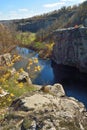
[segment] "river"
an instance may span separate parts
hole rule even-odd
[[[87,109],[87,74],[80,73],[78,70],[78,69],[72,67],[60,65],[58,65],[54,63],[50,60],[49,59],[45,60],[39,58],[38,57],[38,54],[35,52],[26,48],[21,48],[17,47],[17,49],[18,53],[24,58],[19,62],[15,63],[16,70],[17,69],[18,69],[22,67],[23,69],[24,67],[24,70],[28,71],[27,69],[28,61],[30,58],[34,59],[32,58],[38,58],[38,60],[38,65],[41,66],[41,70],[40,71],[36,73],[35,71],[34,73],[34,70],[30,72],[31,75],[30,76],[32,80],[33,84],[44,85],[49,84],[53,85],[55,83],[61,83],[63,86],[67,96],[75,97],[77,99],[85,104],[85,105]],[[35,76],[32,76],[33,75]]]

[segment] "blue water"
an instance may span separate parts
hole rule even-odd
[[[49,84],[53,85],[55,83],[61,83],[63,86],[67,96],[75,97],[77,99],[85,104],[85,105],[87,109],[87,74],[80,73],[78,70],[78,69],[72,67],[60,65],[58,65],[54,63],[50,60],[43,60],[39,58],[38,59],[38,54],[31,50],[24,48],[17,48],[18,52],[23,58],[24,59],[17,63],[16,64],[16,68],[18,69],[22,67],[26,70],[26,68],[28,63],[28,59],[31,58],[37,57],[39,62],[38,61],[38,65],[42,66],[41,67],[41,71],[38,73],[37,74],[33,79],[32,77],[32,82],[35,84],[44,85]]]
[[[51,66],[51,61],[49,60],[43,60],[39,59],[39,64],[42,68],[41,72],[39,73],[35,79],[33,79],[33,83],[43,85],[50,84],[54,84],[54,79],[53,70]]]

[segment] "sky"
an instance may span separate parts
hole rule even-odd
[[[4,20],[15,19],[27,18],[37,15],[49,12],[55,10],[57,10],[64,6],[70,6],[77,5],[85,1],[86,0],[0,0],[0,20]]]

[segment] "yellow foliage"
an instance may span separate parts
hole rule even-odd
[[[24,86],[23,83],[19,83],[17,86],[20,88],[22,88]]]
[[[38,63],[38,59],[36,58],[34,58],[33,61],[34,63]]]
[[[15,83],[18,84],[18,82],[19,81],[15,80]]]
[[[49,43],[51,44],[46,44],[46,47],[50,50],[52,50],[54,43]]]
[[[35,66],[35,71],[40,71],[41,70],[41,66],[37,65],[39,66]]]
[[[6,79],[10,77],[8,76],[12,75],[10,73],[6,73],[3,77]]]
[[[14,97],[14,94],[12,93],[9,95],[12,97]]]
[[[23,72],[25,70],[22,68],[20,68],[19,72]]]
[[[12,99],[9,97],[7,99],[10,103]]]
[[[21,56],[17,55],[13,55],[12,63],[13,63],[20,60],[21,58]]]

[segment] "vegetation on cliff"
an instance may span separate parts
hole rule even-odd
[[[38,73],[41,69],[41,68],[38,64],[38,60],[37,58],[33,59],[29,59],[29,61],[27,67],[27,72],[28,70],[29,74],[26,72],[25,72],[23,68],[21,68],[17,70],[14,68],[13,67],[13,66],[15,62],[19,62],[20,59],[21,61],[21,57],[14,54],[12,57],[11,62],[7,64],[7,62],[2,65],[0,65],[0,78],[1,76],[0,81],[0,121],[2,120],[7,112],[6,110],[10,105],[14,99],[20,96],[21,96],[26,93],[29,92],[33,91],[37,89],[38,88],[34,86],[31,81],[29,77],[30,74],[30,78],[31,77],[35,75],[31,73],[32,69],[34,74],[34,72]]]

